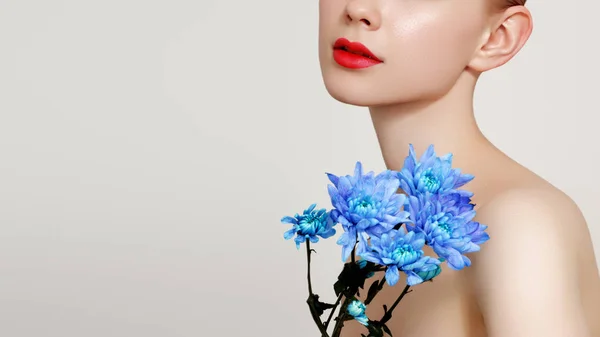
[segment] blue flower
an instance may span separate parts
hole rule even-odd
[[[383,266],[387,266],[385,276],[387,282],[390,286],[394,286],[399,280],[399,272],[402,271],[407,275],[407,284],[411,286],[421,283],[426,280],[422,277],[429,274],[422,274],[434,270],[440,263],[440,261],[431,257],[424,255],[422,248],[425,243],[424,235],[421,232],[407,231],[402,227],[397,230],[393,230],[384,234],[379,238],[375,237],[371,238],[371,251],[361,254],[362,258],[368,261],[379,264]]]
[[[426,244],[432,247],[438,256],[446,260],[451,269],[459,270],[471,265],[471,260],[463,254],[479,251],[480,245],[488,240],[489,236],[485,231],[488,227],[472,220],[476,213],[473,205],[470,201],[470,192],[457,191],[456,193],[449,193],[442,195],[423,194],[418,197],[410,196],[405,208],[410,212],[413,222],[406,225],[408,230],[414,230],[425,235]]]
[[[408,221],[408,213],[401,209],[407,196],[397,193],[400,182],[397,176],[397,172],[386,170],[375,176],[373,171],[363,175],[361,163],[357,161],[354,172],[354,176],[337,176],[327,173],[329,179],[334,185],[328,184],[328,191],[334,208],[331,212],[332,219],[340,223],[345,232],[336,242],[342,246],[342,260],[346,261],[357,243],[357,254],[366,251],[369,237],[378,236],[393,229],[395,225]]]
[[[281,220],[282,223],[294,224],[292,228],[284,233],[284,237],[286,240],[290,239],[295,235],[297,235],[295,239],[296,245],[299,250],[300,244],[306,241],[307,239],[314,243],[319,241],[319,236],[325,239],[334,235],[337,231],[333,227],[335,224],[331,218],[330,213],[325,210],[326,209],[315,210],[316,204],[313,204],[300,215],[296,213],[294,217],[284,216]]]
[[[423,281],[427,281],[432,279],[440,274],[442,270],[439,264],[428,264],[418,272],[417,271],[417,275],[423,279]],[[440,262],[444,262],[442,260],[440,257]]]
[[[472,180],[475,176],[468,174],[461,174],[461,169],[452,169],[452,154],[448,154],[441,157],[436,156],[433,145],[430,145],[418,161],[412,143],[409,146],[409,153],[404,162],[404,166],[398,174],[400,181],[400,188],[409,195],[416,196],[419,194],[427,192],[435,194],[457,189]]]
[[[357,320],[357,321],[366,326],[368,326],[368,318],[365,313],[366,309],[366,308],[365,304],[358,300],[354,300],[354,301],[350,303],[347,307],[346,311]]]

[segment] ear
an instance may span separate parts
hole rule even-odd
[[[494,20],[494,25],[487,31],[482,44],[475,53],[473,57],[467,66],[467,69],[471,69],[478,72],[482,72],[496,68],[506,63],[518,53],[530,37],[533,27],[533,23],[531,14],[527,8],[523,6],[511,6],[496,16],[497,20]]]

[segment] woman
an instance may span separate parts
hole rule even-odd
[[[453,153],[455,166],[477,177],[469,185],[477,205],[477,220],[487,225],[491,239],[481,251],[472,255],[473,266],[458,272],[447,269],[434,281],[417,286],[395,311],[389,325],[394,336],[417,337],[490,336],[495,337],[572,336],[583,337],[600,336],[600,280],[587,225],[579,209],[567,195],[508,157],[487,140],[476,124],[473,111],[473,92],[479,76],[484,72],[503,65],[516,55],[528,39],[532,30],[532,17],[522,0],[320,0],[319,56],[324,83],[330,95],[341,102],[369,108],[386,166],[394,170],[401,168],[409,144],[413,144],[418,154],[423,152],[429,144],[434,144],[438,154]],[[368,306],[368,317],[382,317],[382,304],[390,304],[401,289],[388,287]],[[343,337],[359,336],[367,330],[354,320],[344,326]]]

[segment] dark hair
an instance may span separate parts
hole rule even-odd
[[[491,6],[496,10],[503,11],[514,6],[524,6],[527,0],[492,0],[493,5]]]
[[[525,5],[525,4],[527,0],[506,0],[506,7],[519,6]]]

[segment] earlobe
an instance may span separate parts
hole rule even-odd
[[[530,37],[533,27],[531,13],[523,6],[513,6],[505,11],[502,15],[500,23],[489,33],[487,38],[483,44],[476,52],[467,68],[480,72],[484,72],[496,68],[505,64],[517,54],[522,48]]]

